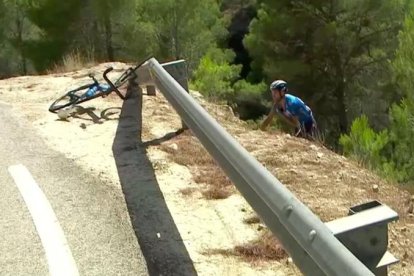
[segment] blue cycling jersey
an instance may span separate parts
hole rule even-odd
[[[308,123],[313,121],[313,117],[311,109],[299,98],[290,94],[285,94],[285,106],[284,110],[291,114],[293,116],[297,117],[300,123],[303,124]],[[281,112],[280,108],[275,105],[274,107],[276,112],[280,113]]]

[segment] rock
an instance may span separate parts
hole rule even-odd
[[[405,251],[403,255],[403,259],[408,259],[409,256],[407,252]]]
[[[244,212],[248,211],[244,208],[241,208],[242,213],[243,212]]]
[[[311,146],[310,144],[310,148],[313,150],[317,151],[318,149],[318,147],[317,146],[312,144]]]
[[[235,117],[234,111],[233,110],[231,106],[227,106],[228,112],[230,113],[231,117]]]
[[[262,231],[265,227],[263,225],[259,224],[257,228],[257,231]]]
[[[67,110],[60,110],[57,112],[57,116],[58,116],[60,120],[68,120],[66,119],[70,116],[70,112]]]
[[[294,169],[292,169],[288,170],[292,173],[297,175],[298,173],[298,171]]]
[[[414,203],[411,203],[408,209],[407,208],[407,213],[412,214],[414,213]]]
[[[377,193],[378,191],[379,193],[379,186],[375,184],[375,185],[372,186],[372,190]]]
[[[407,266],[407,262],[403,261],[404,262],[401,262],[402,267],[406,267]]]
[[[402,232],[406,232],[407,230],[407,228],[405,227],[403,227],[399,230]]]
[[[179,150],[178,149],[178,145],[175,143],[171,143],[173,144],[168,145],[169,148],[175,151]]]
[[[287,264],[292,264],[293,263],[293,259],[291,257],[287,258],[287,262],[286,260]]]
[[[82,123],[80,124],[80,128],[85,129],[86,129],[86,124]]]
[[[317,154],[317,158],[319,159],[323,157],[323,153],[319,152]]]
[[[160,233],[157,233],[157,237],[160,238],[161,237]]]

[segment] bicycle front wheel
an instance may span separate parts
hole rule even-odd
[[[126,81],[128,81],[136,76],[136,75],[133,69],[131,68],[129,68],[114,82],[114,86],[117,88],[121,87],[122,86],[128,82]]]

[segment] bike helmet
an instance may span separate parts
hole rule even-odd
[[[286,82],[282,80],[275,80],[277,81],[273,81],[270,86],[270,90],[275,90],[273,89],[282,90],[287,90],[287,82]]]

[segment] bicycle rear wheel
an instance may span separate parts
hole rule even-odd
[[[55,100],[50,106],[49,109],[50,112],[55,113],[59,110],[77,103],[78,97],[72,94],[68,93]]]
[[[55,113],[59,110],[81,102],[82,99],[84,94],[87,90],[87,89],[93,85],[94,84],[89,84],[77,88],[68,92],[56,100],[50,105],[49,110],[50,112]]]

